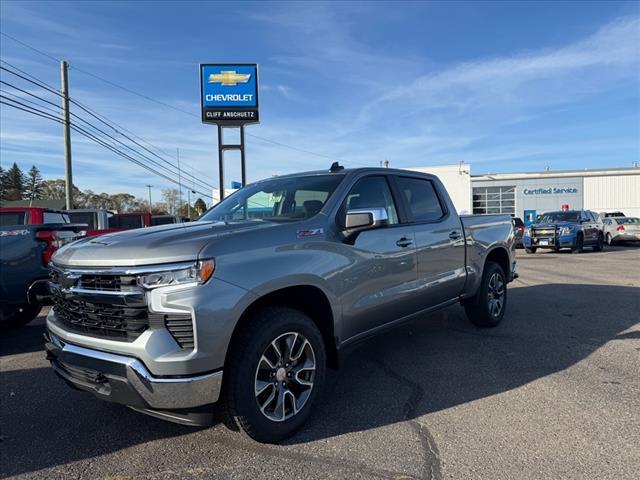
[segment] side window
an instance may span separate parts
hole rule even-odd
[[[397,210],[386,178],[382,176],[371,176],[360,179],[352,188],[346,198],[346,210],[373,208],[384,208],[387,212],[389,225],[398,224],[398,219]]]
[[[603,222],[605,225],[609,225],[611,224],[611,220],[609,218],[605,218],[603,221]]]
[[[54,212],[44,212],[43,219],[43,223],[45,224],[58,223],[70,223],[68,222],[68,218],[67,216],[60,213]]]
[[[443,209],[432,182],[428,180],[406,177],[398,177],[398,185],[407,202],[414,221],[416,222],[435,221],[443,217],[444,213]]]

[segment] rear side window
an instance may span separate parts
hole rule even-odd
[[[142,220],[142,216],[114,216],[109,219],[109,228],[131,229],[140,228],[144,226]]]
[[[46,210],[43,214],[43,224],[64,223],[69,223],[69,219],[67,215],[62,213],[54,212],[46,212]]]
[[[86,224],[88,225],[88,229],[92,230],[96,230],[96,214],[89,212],[69,212],[69,216],[71,223]]]
[[[25,212],[0,212],[0,225],[25,225]]]
[[[171,224],[175,223],[175,221],[174,217],[152,217],[152,225],[155,226],[160,225]]]
[[[444,210],[437,195],[435,188],[432,182],[428,180],[406,177],[398,177],[397,181],[399,188],[409,207],[414,222],[425,222],[438,220],[444,216]]]

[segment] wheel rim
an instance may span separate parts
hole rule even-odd
[[[268,345],[262,355],[256,368],[254,392],[258,406],[262,414],[270,420],[277,422],[283,422],[298,414],[306,404],[313,388],[316,368],[315,354],[310,342],[301,334],[296,332],[288,332],[279,336]]]
[[[505,291],[505,283],[503,277],[499,273],[495,272],[489,278],[487,299],[489,312],[492,316],[497,317],[500,315],[504,307]]]

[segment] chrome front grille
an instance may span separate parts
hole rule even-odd
[[[128,342],[132,342],[148,329],[166,328],[181,349],[194,349],[194,334],[193,319],[189,313],[161,313],[151,312],[147,307],[146,291],[138,283],[137,272],[99,272],[79,269],[67,270],[53,265],[50,270],[50,288],[54,302],[53,309],[57,320],[65,329],[87,335]]]
[[[84,301],[81,296],[68,295],[58,289],[52,289],[54,303],[53,308],[57,319],[69,330],[89,335],[131,342],[140,336],[149,326],[148,310],[146,306],[135,307],[105,303],[96,303]]]

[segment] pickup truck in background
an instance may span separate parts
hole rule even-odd
[[[602,251],[604,243],[603,225],[598,215],[594,212],[586,210],[565,210],[545,213],[537,217],[536,222],[525,229],[522,241],[527,253],[534,253],[539,249],[551,249],[556,251],[567,248],[576,253],[582,253],[585,247],[591,247],[595,251]]]
[[[36,318],[42,306],[50,303],[50,295],[48,287],[49,270],[48,265],[55,250],[67,243],[83,236],[86,229],[86,225],[77,225],[65,223],[29,225],[0,225],[0,329],[21,326]]]
[[[63,211],[39,207],[2,207],[0,210],[0,225],[37,225],[57,223],[71,223],[68,215]]]
[[[124,213],[115,214],[109,218],[109,228],[119,230],[127,230],[148,227],[153,225],[151,212],[128,212]]]
[[[58,250],[51,265],[54,305],[47,317],[47,355],[56,373],[71,386],[160,418],[189,425],[210,424],[215,403],[221,403],[229,424],[261,442],[273,442],[291,435],[306,421],[323,384],[327,367],[336,368],[346,348],[408,320],[461,302],[470,321],[480,327],[495,327],[503,319],[507,306],[507,284],[516,277],[513,224],[509,215],[459,216],[441,182],[433,175],[382,168],[346,170],[334,163],[330,170],[274,177],[244,187],[216,205],[195,222],[114,233],[81,240]]]
[[[189,220],[180,216],[174,215],[152,215],[152,226],[171,224],[182,223]]]
[[[87,236],[94,236],[122,230],[117,228],[110,228],[109,223],[110,218],[115,214],[105,209],[74,209],[66,211],[69,218],[72,223],[85,224],[87,225]]]

